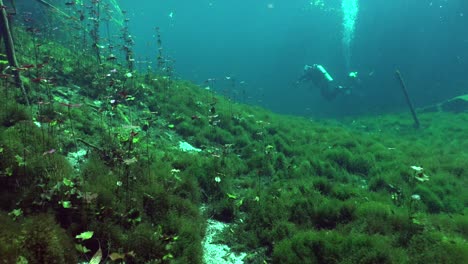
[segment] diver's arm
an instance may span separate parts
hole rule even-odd
[[[307,72],[304,72],[304,74],[298,78],[299,79],[295,82],[299,84],[310,80],[310,78],[308,76]]]
[[[333,79],[329,73],[327,72],[323,66],[318,64],[313,64],[315,65],[309,66],[304,68],[305,72],[303,76],[305,80],[310,81],[314,84],[313,85],[322,89],[326,86],[330,86],[332,84],[333,80]]]

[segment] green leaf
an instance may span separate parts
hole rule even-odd
[[[28,264],[28,260],[24,257],[23,256],[19,256],[16,260],[16,264]]]
[[[13,175],[13,171],[11,167],[7,167],[9,168],[6,168],[4,172],[1,172],[0,170],[0,175],[3,175],[9,177]]]
[[[23,215],[23,212],[21,208],[19,209],[15,209],[8,213],[8,215],[13,217],[14,220],[17,220],[15,219]]]
[[[102,251],[100,247],[97,252],[94,255],[89,262],[89,264],[99,264],[101,262],[102,258]]]
[[[73,187],[73,185],[74,185],[72,181],[66,178],[63,178],[63,184],[68,187]]]
[[[237,199],[237,196],[233,194],[227,193],[228,198],[233,199]]]
[[[21,215],[22,215],[22,209],[15,209],[11,211],[11,214],[17,217]]]
[[[92,238],[92,237],[94,233],[93,231],[86,231],[84,232],[83,232],[75,237],[75,238],[83,240],[87,240],[91,238]]]
[[[75,244],[75,247],[78,252],[85,254],[89,252],[90,252],[90,250],[84,246],[80,244]]]
[[[15,158],[18,164],[18,166],[25,166],[26,164],[26,163],[23,158],[24,157],[18,156],[20,155],[15,155]]]
[[[167,254],[163,256],[163,260],[169,260],[174,258],[174,256],[170,253]]]
[[[62,207],[67,209],[72,207],[72,205],[70,201],[61,201]]]

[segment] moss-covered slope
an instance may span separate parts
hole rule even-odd
[[[76,263],[77,259],[97,258],[100,250],[103,258],[130,263],[202,263],[202,244],[206,219],[211,218],[234,224],[220,239],[232,247],[249,253],[245,263],[423,263],[466,263],[468,259],[467,179],[468,173],[467,114],[422,114],[422,129],[414,130],[408,115],[373,116],[339,121],[318,121],[300,117],[278,115],[257,107],[240,104],[191,83],[159,74],[131,72],[111,60],[98,65],[91,57],[70,50],[54,42],[48,42],[34,52],[34,43],[24,31],[16,33],[21,42],[18,53],[23,64],[34,64],[33,68],[23,70],[22,74],[32,105],[28,107],[8,76],[1,80],[0,120],[0,256],[5,264],[27,260],[31,263]],[[38,51],[48,61],[37,70],[37,55]]]

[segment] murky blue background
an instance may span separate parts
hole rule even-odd
[[[318,91],[304,86],[294,87],[293,83],[301,75],[304,64],[320,63],[325,66],[338,82],[344,80],[347,73],[342,48],[342,21],[341,0],[325,1],[325,9],[311,5],[310,1],[296,0],[281,1],[245,0],[200,0],[196,1],[144,0],[135,1],[120,0],[121,7],[129,12],[131,31],[136,40],[135,52],[138,60],[156,59],[155,27],[160,27],[165,55],[175,59],[175,71],[180,78],[192,80],[201,85],[209,78],[217,79],[214,90],[241,99],[244,90],[247,102],[265,106],[277,112],[318,116],[333,116],[406,110],[406,105],[399,85],[395,78],[395,70],[399,69],[404,77],[416,106],[423,106],[468,92],[468,5],[468,1],[460,0],[411,1],[405,0],[359,0],[360,9],[356,23],[355,38],[351,47],[351,69],[359,72],[362,84],[349,95],[330,102],[321,98]],[[236,78],[235,88],[226,76]]]

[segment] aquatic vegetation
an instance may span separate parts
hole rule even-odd
[[[467,170],[466,114],[424,114],[420,116],[424,129],[413,131],[409,116],[399,114],[380,117],[362,117],[336,122],[277,115],[259,107],[247,106],[186,81],[172,79],[173,70],[161,50],[157,52],[162,69],[142,73],[132,68],[130,52],[123,58],[113,50],[100,50],[101,65],[92,47],[80,53],[78,48],[17,27],[15,32],[22,44],[18,53],[24,69],[22,73],[32,105],[27,106],[19,89],[13,89],[12,79],[2,82],[0,104],[0,254],[5,262],[76,263],[80,260],[98,258],[131,263],[203,263],[202,241],[207,219],[212,218],[231,224],[219,238],[236,250],[246,251],[249,260],[256,263],[303,263],[305,259],[322,263],[419,263],[426,262],[463,263],[467,258],[466,238],[468,233],[466,184]],[[430,123],[435,116],[440,122]]]
[[[426,233],[418,235],[412,238],[409,245],[409,255],[411,260],[417,263],[425,263],[423,262],[434,263],[447,262],[460,263],[468,258],[468,246],[466,242],[457,239],[446,237],[438,232],[426,232]],[[420,253],[424,252],[424,254]]]
[[[62,228],[59,227],[54,221],[52,216],[46,215],[38,215],[27,220],[24,225],[24,240],[22,246],[24,247],[25,255],[24,257],[28,260],[28,263],[72,263],[77,261],[72,241]]]
[[[393,252],[388,250],[385,239],[379,236],[366,236],[355,234],[345,237],[335,232],[322,232],[306,231],[308,232],[298,233],[290,239],[281,241],[275,248],[273,255],[273,263],[299,263],[305,259],[313,263],[393,263],[396,256],[401,255],[397,250]]]

